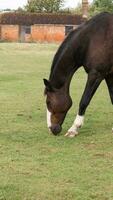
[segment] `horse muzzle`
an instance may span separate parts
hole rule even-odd
[[[49,128],[51,132],[55,135],[59,134],[62,130],[62,127],[60,125],[56,124],[57,125],[53,125]]]

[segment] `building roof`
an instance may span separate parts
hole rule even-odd
[[[23,13],[12,12],[8,13],[4,13],[0,14],[0,24],[10,24],[14,25],[16,24],[21,25],[25,25],[42,24],[54,24],[71,25],[78,25],[82,23],[83,19],[81,15],[62,14],[45,14],[29,13]]]

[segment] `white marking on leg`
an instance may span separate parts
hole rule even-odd
[[[47,111],[47,125],[49,129],[51,126],[51,112],[49,112],[48,108]]]
[[[66,136],[70,137],[74,137],[74,136],[78,135],[78,131],[80,127],[81,129],[81,125],[82,127],[84,123],[84,116],[77,115],[75,120],[72,126],[65,135]]]
[[[81,128],[82,125],[83,127],[84,121],[84,116],[77,115],[75,120],[74,123],[77,128]]]

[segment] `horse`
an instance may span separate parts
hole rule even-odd
[[[62,125],[68,111],[72,105],[72,100],[70,96],[70,83],[73,75],[80,67],[84,68],[87,75],[87,80],[85,88],[79,104],[79,108],[74,122],[71,127],[67,132],[65,136],[72,138],[79,134],[79,129],[83,126],[84,122],[84,118],[86,110],[92,98],[100,84],[104,79],[106,83],[109,91],[112,104],[113,104],[113,14],[105,12],[97,15],[93,17],[87,21],[83,23],[76,29],[71,31],[70,33],[64,40],[58,49],[53,59],[49,79],[50,80],[44,79],[44,83],[45,87],[44,92],[46,96],[47,114],[47,124],[50,131],[55,135],[59,134],[62,129]]]

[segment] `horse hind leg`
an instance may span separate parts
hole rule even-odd
[[[113,74],[108,75],[105,79],[106,81],[106,83],[108,88],[111,101],[112,105],[113,103]]]
[[[105,80],[106,80],[106,83],[108,88],[111,101],[112,105],[113,103],[113,74],[111,74],[107,76]],[[112,127],[112,131],[113,133],[113,129]]]

